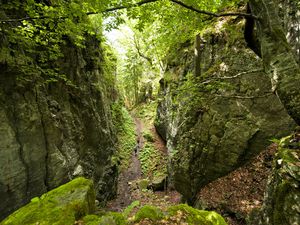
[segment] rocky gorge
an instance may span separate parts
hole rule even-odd
[[[195,1],[143,1],[119,5],[115,2],[65,1],[24,1],[16,0],[12,3],[5,1],[1,2],[0,14],[0,218],[1,224],[209,224],[231,225],[258,224],[264,225],[300,224],[299,208],[299,95],[299,21],[300,4],[293,0],[269,1],[253,0],[237,3],[233,1],[224,8],[225,12],[237,11],[234,16],[210,13],[214,19],[200,18],[201,25],[190,24],[192,31],[182,25],[181,20],[195,14],[185,14],[187,9],[194,13],[203,6]],[[243,179],[243,173],[253,180],[260,180],[259,201],[253,201],[244,214],[227,207],[233,199],[232,193],[223,193],[227,202],[218,196],[208,205],[208,192],[217,195],[222,191],[210,191],[223,185],[227,187]],[[114,30],[124,22],[129,24],[125,30],[131,30],[134,35],[124,40],[127,50],[116,51],[117,47],[105,40],[102,29]],[[157,33],[164,23],[174,29],[178,27],[178,40],[168,33],[162,41]],[[128,9],[127,21],[122,21],[117,11]],[[174,27],[170,18],[176,17],[174,12],[183,13]],[[155,13],[160,7],[165,10],[163,20]],[[154,24],[133,22],[129,19],[148,20]],[[182,38],[180,31],[191,32],[190,36]],[[247,188],[253,192],[257,192],[252,183]],[[272,143],[272,153],[265,149]],[[157,47],[153,40],[163,42]],[[150,10],[158,18],[152,19]],[[175,7],[181,6],[185,9],[180,11]],[[112,12],[113,17],[104,16]],[[269,172],[262,174],[264,168]]]

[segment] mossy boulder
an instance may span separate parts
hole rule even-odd
[[[151,220],[152,221],[156,221],[162,219],[164,216],[163,212],[159,209],[156,207],[148,205],[144,205],[136,214],[135,217],[135,221],[138,222],[146,218]]]
[[[0,223],[2,225],[33,225],[37,224],[42,225],[72,225],[77,220],[94,211],[95,209],[95,195],[93,182],[84,178],[77,178],[51,191],[44,194],[40,197],[33,198],[30,203],[16,211]]]
[[[203,32],[202,38],[205,42],[201,54],[201,76],[195,76],[193,72],[194,56],[194,45],[187,46],[183,44],[179,47],[172,50],[168,55],[177,54],[170,61],[169,66],[164,78],[160,83],[157,114],[155,125],[160,135],[166,139],[170,164],[168,168],[170,185],[183,195],[184,200],[193,205],[201,188],[220,177],[224,176],[243,165],[266,148],[270,143],[270,138],[280,138],[289,134],[295,128],[296,124],[289,116],[277,96],[272,94],[272,84],[264,72],[262,60],[249,50],[244,40],[243,33],[243,24],[229,19],[223,23],[216,22],[220,29],[216,30],[212,27]],[[172,79],[166,79],[172,73]]]
[[[300,137],[299,133],[291,136],[281,139],[274,162],[272,175],[270,176],[264,201],[263,207],[259,210],[253,211],[249,217],[248,222],[249,225],[265,225],[300,224],[300,183]]]
[[[144,221],[140,224],[164,224],[171,225],[175,224],[204,225],[227,225],[225,221],[218,213],[195,209],[185,204],[181,204],[179,205],[169,207],[167,211],[163,212],[159,209],[155,207],[147,205],[143,207],[136,213],[135,218],[135,222],[139,222]]]
[[[168,217],[171,218],[175,216],[175,217],[179,215],[184,218],[186,223],[193,225],[193,224],[218,225],[227,225],[227,224],[223,218],[217,213],[212,211],[208,211],[200,210],[193,208],[185,204],[181,204],[179,205],[173,206],[168,209]]]

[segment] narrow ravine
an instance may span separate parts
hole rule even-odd
[[[140,118],[133,113],[132,112],[132,117],[135,124],[136,138],[136,146],[132,149],[131,158],[128,168],[120,172],[118,180],[118,189],[116,198],[107,204],[107,210],[112,211],[121,212],[133,202],[135,201],[139,201],[141,206],[147,204],[156,205],[162,207],[167,207],[171,205],[178,204],[180,199],[180,195],[175,191],[168,191],[164,190],[160,191],[154,191],[150,189],[141,189],[140,182],[149,178],[145,175],[143,175],[140,158],[140,154],[143,149],[147,144],[147,140],[144,138],[143,133],[146,129],[144,123],[143,118]],[[164,143],[156,132],[153,125],[150,131],[154,139],[154,145],[157,151],[164,152],[166,148]]]
[[[139,152],[143,145],[142,126],[141,122],[138,118],[134,118],[136,129],[137,138],[137,142],[135,147],[136,148],[132,149],[132,153],[129,167],[121,172],[119,175],[118,182],[118,186],[117,197],[113,201],[109,202],[107,206],[109,210],[114,211],[120,212],[121,211],[128,206],[132,202],[136,200],[132,194],[132,184],[136,181],[140,179],[141,179],[142,174],[141,169],[141,164],[138,158]]]

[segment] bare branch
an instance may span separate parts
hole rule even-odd
[[[272,92],[268,92],[262,95],[254,96],[246,96],[230,95],[219,95],[217,94],[213,96],[228,98],[244,99],[251,99],[262,98],[267,97],[275,94]]]
[[[244,71],[237,74],[233,76],[229,76],[213,77],[213,78],[202,81],[201,84],[206,84],[210,83],[214,81],[221,80],[227,80],[234,79],[240,77],[244,75],[251,74],[251,73],[264,72],[264,70],[262,69],[253,69],[255,70]]]
[[[256,70],[244,71],[239,73],[233,76],[224,76],[216,78],[217,79],[223,80],[230,79],[234,79],[247,74],[255,73],[260,72],[264,72],[264,70],[262,69],[254,69]]]
[[[223,13],[217,14],[219,13],[213,13],[208,11],[197,9],[192,6],[187,5],[184,3],[180,1],[176,0],[169,0],[172,2],[190,10],[194,11],[198,13],[207,15],[213,17],[217,17],[234,16],[241,16],[246,18],[250,18],[257,19],[259,18],[251,14],[243,13],[237,13],[233,12],[227,13]]]

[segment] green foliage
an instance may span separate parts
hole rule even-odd
[[[152,221],[156,221],[162,219],[164,215],[162,211],[154,206],[146,205],[139,209],[140,210],[136,213],[135,218],[135,222],[139,222],[144,219],[146,218],[152,220]]]
[[[123,210],[123,214],[125,218],[127,218],[134,208],[138,207],[140,204],[140,202],[138,201],[133,201],[132,203]]]
[[[25,75],[32,79],[32,75],[41,75],[46,77],[48,82],[55,82],[61,79],[67,79],[59,70],[57,63],[58,60],[64,57],[63,46],[71,44],[80,48],[86,48],[86,36],[95,36],[101,41],[101,27],[102,19],[101,15],[90,17],[85,14],[89,11],[95,11],[96,2],[99,3],[102,1],[81,1],[73,0],[68,2],[60,0],[52,1],[51,4],[47,1],[38,1],[30,0],[24,1],[17,0],[1,4],[0,10],[0,20],[4,21],[8,19],[13,20],[10,22],[0,22],[1,35],[2,43],[0,53],[0,63],[6,63],[9,67],[18,68],[24,78]],[[34,18],[32,19],[25,19],[18,22],[17,18]]]
[[[167,165],[167,161],[166,156],[163,155],[159,150],[154,147],[153,143],[146,143],[144,147],[140,150],[139,157],[141,164],[143,174],[151,179],[153,179],[157,176],[161,176],[163,174],[167,174],[167,168],[164,166]]]
[[[118,144],[117,151],[112,159],[121,163],[119,168],[122,170],[125,169],[129,166],[129,164],[133,150],[137,143],[136,141],[135,126],[134,122],[133,122],[132,118],[126,108],[122,106],[118,101],[117,103],[113,104],[112,109],[113,121],[117,128]]]
[[[154,142],[154,139],[151,133],[147,131],[145,131],[144,133],[143,131],[143,136],[146,140],[148,142]]]
[[[27,205],[18,210],[6,219],[0,223],[2,225],[13,225],[18,224],[31,225],[35,224],[48,225],[69,225],[77,223],[76,221],[81,220],[87,225],[124,225],[141,222],[145,219],[154,223],[159,222],[168,222],[165,224],[174,224],[174,221],[191,224],[226,225],[222,217],[215,212],[201,211],[186,205],[178,205],[169,207],[165,213],[160,209],[150,205],[146,205],[140,208],[134,215],[134,222],[132,218],[128,218],[134,208],[138,207],[141,202],[137,201],[132,202],[124,211],[119,213],[115,212],[106,212],[100,215],[93,215],[95,208],[94,209],[95,195],[92,182],[84,178],[77,178],[72,181],[53,190],[41,196],[40,198],[36,197]]]
[[[101,221],[101,217],[100,217],[96,215],[88,215],[84,217],[83,220],[84,224],[87,225],[99,225],[100,221]]]

